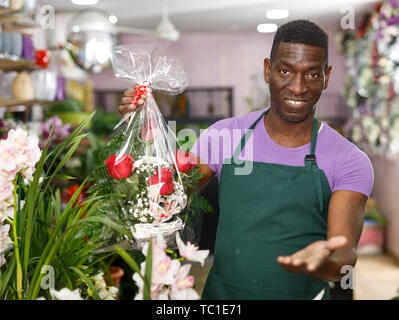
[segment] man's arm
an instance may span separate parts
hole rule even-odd
[[[198,174],[203,174],[203,177],[199,180],[198,184],[198,188],[199,190],[203,190],[205,187],[215,174],[215,173],[209,166],[202,162],[201,161],[199,157],[197,157],[197,163],[199,166]]]
[[[289,272],[300,273],[305,273],[325,281],[338,281],[345,275],[340,272],[342,267],[346,265],[355,266],[357,258],[355,250],[362,231],[365,205],[367,201],[367,196],[358,192],[342,190],[333,191],[330,201],[328,215],[328,220],[327,241],[317,241],[290,256],[284,256],[278,257],[278,261],[285,270]]]

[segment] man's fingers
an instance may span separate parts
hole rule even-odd
[[[132,100],[132,98],[127,97],[123,97],[121,100],[121,104],[124,105],[126,105],[131,104]]]
[[[118,109],[121,115],[123,116],[129,112],[130,112],[132,108],[131,109],[131,105],[121,105],[123,106],[119,106]]]
[[[344,236],[336,236],[331,238],[327,241],[326,246],[329,250],[333,250],[344,246],[347,244],[347,238]]]
[[[288,256],[279,256],[277,259],[278,262],[283,264],[287,264],[291,263],[291,258]]]
[[[122,96],[121,103],[123,105],[127,105],[132,103],[132,98],[124,96],[123,98]],[[144,101],[147,97],[147,95],[143,95],[145,94],[141,95],[137,102],[138,105],[140,105],[144,103]]]
[[[130,97],[134,97],[135,91],[133,87],[128,88],[124,93],[124,96]]]

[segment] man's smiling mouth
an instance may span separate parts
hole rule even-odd
[[[307,102],[308,101],[299,100],[285,99],[284,102],[290,106],[295,107],[297,107],[295,108],[304,106]]]

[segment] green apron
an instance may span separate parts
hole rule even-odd
[[[220,214],[215,246],[214,261],[203,292],[203,299],[227,300],[242,299],[313,299],[324,287],[325,291],[324,299],[330,299],[328,283],[307,275],[290,273],[284,270],[277,261],[277,256],[290,255],[315,241],[326,239],[328,209],[331,193],[330,186],[323,170],[319,169],[316,162],[315,151],[318,129],[318,123],[316,117],[314,120],[310,153],[304,158],[305,166],[291,166],[271,163],[253,162],[253,171],[248,175],[235,175],[235,169],[244,167],[248,161],[244,160],[237,160],[258,121],[263,118],[269,108],[258,118],[246,132],[234,153],[230,163],[226,160],[222,166],[219,189],[219,200]]]

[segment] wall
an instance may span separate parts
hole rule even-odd
[[[234,86],[234,115],[246,114],[249,110],[244,100],[246,96],[259,94],[259,90],[269,91],[263,80],[263,59],[269,55],[274,34],[244,33],[199,33],[195,34],[183,34],[177,42],[163,42],[162,45],[166,47],[180,59],[189,78],[190,86],[195,87],[224,86]],[[322,117],[337,116],[345,114],[345,110],[340,103],[339,96],[345,73],[344,58],[338,54],[335,48],[333,35],[334,29],[329,30],[330,38],[330,64],[334,65],[329,87],[323,94],[318,106],[318,115]],[[126,89],[129,84],[114,77],[112,68],[99,75],[93,75],[92,79],[96,89]],[[153,41],[153,39],[145,38],[132,35],[122,35],[121,40],[122,44]],[[257,76],[256,86],[251,80],[251,76]]]
[[[399,191],[398,187],[399,175],[399,159],[389,160],[381,157],[371,158],[374,170],[375,178],[373,192],[373,196],[377,201],[383,214],[388,221],[388,224],[386,230],[386,242],[387,250],[398,258],[399,258],[399,222],[398,207]]]

